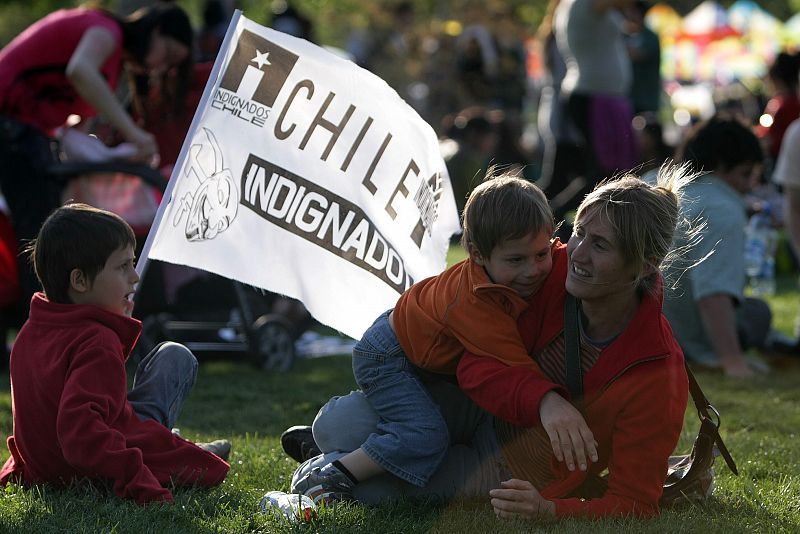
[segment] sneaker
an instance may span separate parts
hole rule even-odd
[[[332,465],[328,465],[321,467],[315,467],[294,483],[291,488],[291,493],[300,493],[312,499],[316,506],[322,503],[329,504],[338,501],[353,500],[353,483],[347,476]]]
[[[309,459],[322,454],[314,439],[311,426],[293,426],[283,432],[280,439],[282,447],[286,454],[299,463],[302,463]]]
[[[227,461],[230,455],[232,444],[227,440],[220,439],[205,443],[196,443],[196,445],[202,449],[212,453],[224,460]]]
[[[796,356],[800,356],[800,339],[788,336],[778,331],[773,330],[769,333],[765,342],[765,349],[769,352],[777,355]]]

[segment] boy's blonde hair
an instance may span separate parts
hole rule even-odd
[[[555,223],[553,214],[546,197],[540,188],[531,182],[512,174],[506,173],[494,175],[495,169],[490,167],[486,179],[473,190],[466,202],[463,214],[463,231],[461,242],[464,249],[469,251],[472,246],[482,256],[488,259],[497,245],[510,239],[518,239],[533,233],[538,234],[543,231],[552,234],[555,230]]]
[[[682,225],[680,207],[684,187],[698,175],[689,171],[689,166],[667,163],[660,168],[654,186],[631,174],[625,175],[601,182],[585,198],[579,207],[576,216],[576,222],[601,213],[607,218],[615,232],[623,257],[636,265],[638,272],[636,284],[638,290],[654,293],[660,289],[657,283],[661,271],[673,258],[673,241],[677,229]]]
[[[57,303],[68,304],[72,303],[69,296],[70,274],[73,269],[80,269],[91,283],[103,268],[112,253],[127,246],[136,247],[136,236],[128,223],[114,213],[81,203],[72,203],[56,209],[44,222],[36,239],[27,248],[37,276],[49,301]]]

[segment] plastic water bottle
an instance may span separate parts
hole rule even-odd
[[[766,204],[761,211],[752,215],[747,225],[744,258],[746,274],[749,278],[751,291],[753,296],[759,296],[774,295],[776,287],[775,276],[775,256],[777,245],[777,234],[771,223],[771,212],[769,204]]]
[[[259,506],[262,513],[266,513],[270,510],[276,511],[282,514],[291,521],[307,522],[311,520],[316,510],[314,502],[307,496],[300,494],[292,494],[280,491],[270,491],[265,494],[261,500]]]

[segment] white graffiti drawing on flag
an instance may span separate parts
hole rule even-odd
[[[180,200],[180,207],[173,219],[173,226],[177,227],[186,213],[185,236],[188,241],[199,241],[211,239],[228,228],[236,216],[238,207],[238,193],[230,169],[224,167],[223,156],[213,131],[202,127],[198,137],[200,141],[190,146],[189,153],[189,163],[186,167],[185,176],[193,175],[197,182],[197,187],[192,191],[187,192]]]

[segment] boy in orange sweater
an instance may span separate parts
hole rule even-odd
[[[59,208],[46,219],[31,249],[31,258],[45,293],[36,293],[31,300],[30,316],[17,337],[10,358],[14,434],[7,439],[11,455],[0,472],[0,486],[12,480],[26,484],[45,483],[67,483],[74,478],[87,477],[109,482],[118,496],[142,503],[173,500],[165,484],[213,486],[222,483],[230,467],[220,456],[228,455],[231,445],[223,440],[197,446],[170,431],[196,378],[197,361],[188,349],[175,343],[164,343],[152,351],[139,365],[131,392],[127,391],[125,362],[141,331],[141,322],[130,317],[133,307],[131,298],[139,278],[134,268],[135,237],[129,225],[117,215],[83,204],[72,204]]]
[[[424,486],[440,464],[449,445],[449,437],[444,419],[420,379],[419,370],[453,376],[463,350],[498,359],[506,364],[538,368],[526,350],[517,327],[517,320],[527,309],[532,298],[544,284],[555,262],[565,264],[564,247],[551,239],[556,227],[547,199],[537,185],[507,174],[489,179],[474,189],[464,207],[462,244],[469,254],[468,258],[438,275],[418,282],[401,295],[395,307],[381,315],[353,349],[353,367],[356,381],[379,416],[378,433],[372,434],[360,448],[329,464],[311,470],[292,485],[292,492],[305,494],[320,503],[351,498],[354,484],[386,471],[416,486]]]

